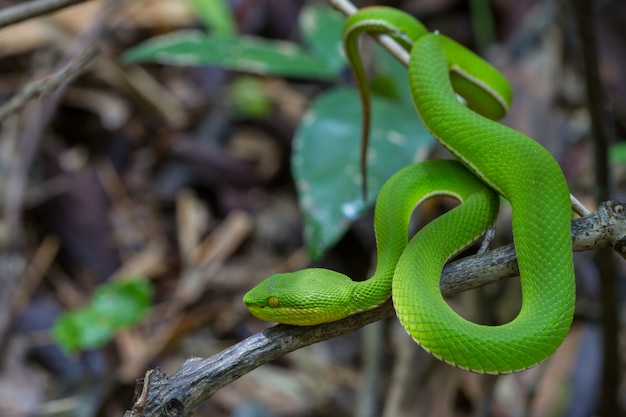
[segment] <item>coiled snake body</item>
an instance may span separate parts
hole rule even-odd
[[[360,32],[379,32],[388,34],[410,51],[409,85],[416,108],[425,126],[460,161],[430,161],[405,168],[394,175],[384,186],[377,200],[375,219],[378,264],[375,274],[367,281],[357,283],[338,273],[322,269],[310,269],[271,276],[245,295],[244,302],[253,315],[261,319],[299,325],[311,325],[331,321],[378,306],[391,296],[399,320],[415,341],[438,358],[460,368],[480,373],[507,373],[523,370],[544,360],[558,348],[569,330],[574,312],[575,286],[570,231],[571,209],[568,187],[557,162],[541,145],[524,135],[494,121],[507,111],[511,90],[502,75],[477,56],[445,36],[428,32],[411,16],[393,8],[373,7],[361,10],[347,20],[344,29],[344,44],[361,90],[364,107],[364,137],[369,123],[369,92],[356,44]],[[484,184],[511,202],[513,231],[522,289],[522,305],[518,316],[509,323],[496,326],[479,325],[462,318],[447,305],[439,289],[440,275],[446,262],[477,239],[493,223],[497,210],[497,198]],[[415,205],[433,195],[448,195],[458,198],[462,204],[427,225],[408,242],[407,234],[409,217]],[[465,105],[459,101],[457,94],[463,97]]]

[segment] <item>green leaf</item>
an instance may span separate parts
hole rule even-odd
[[[232,13],[231,12],[227,0],[189,0],[201,20],[205,26],[212,29],[214,33],[225,35],[232,35],[236,34],[236,27]]]
[[[413,102],[408,82],[407,68],[402,64],[387,51],[378,45],[374,46],[374,62],[377,74],[372,81],[372,91],[387,97],[391,97],[408,106],[413,107]]]
[[[126,62],[150,61],[173,65],[218,65],[234,70],[258,74],[299,78],[327,79],[332,80],[336,78],[336,73],[323,62],[315,58],[307,51],[294,43],[282,41],[270,41],[259,37],[241,36],[207,36],[200,31],[187,30],[153,38],[138,45],[126,51],[121,58]]]
[[[338,88],[321,95],[316,99],[305,116],[295,135],[292,163],[300,205],[305,221],[305,238],[309,254],[312,259],[319,259],[329,247],[339,240],[350,224],[369,208],[385,181],[402,167],[424,159],[434,142],[421,123],[413,108],[375,96],[372,102],[372,126],[368,160],[368,202],[362,202],[359,160],[361,109],[357,90]]]
[[[267,115],[271,109],[272,105],[271,101],[262,86],[262,81],[257,78],[250,76],[242,76],[234,79],[229,86],[229,102],[235,112],[247,117],[255,119],[261,118]]]
[[[322,4],[314,4],[304,8],[300,15],[299,24],[302,37],[307,44],[311,47],[312,51],[317,57],[322,62],[337,75],[346,67],[346,60],[343,52],[342,41],[342,30],[345,17],[334,9]]]
[[[611,162],[619,164],[626,164],[626,143],[618,143],[613,145],[609,149],[609,157]]]
[[[110,322],[112,326],[119,327],[128,326],[137,322],[143,315],[149,306],[152,293],[152,288],[145,280],[125,280],[115,281],[105,285],[101,286],[95,291],[89,308],[104,317]]]
[[[84,350],[94,349],[102,346],[110,340],[119,329],[136,324],[146,312],[149,307],[152,296],[152,288],[149,282],[139,279],[126,279],[101,285],[96,290],[89,305],[81,309],[61,314],[52,328],[52,337],[61,347],[64,351],[69,353]]]
[[[95,349],[103,345],[113,337],[114,329],[109,322],[95,311],[88,309],[77,310],[77,311],[60,315],[55,324],[52,330],[52,335],[56,342],[61,346],[64,351],[69,353],[81,350],[88,350]]]

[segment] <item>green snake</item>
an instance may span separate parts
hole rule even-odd
[[[509,84],[500,73],[473,53],[441,34],[429,32],[413,17],[396,9],[371,6],[347,18],[344,28],[344,46],[360,89],[364,112],[363,135],[366,140],[369,121],[369,92],[357,45],[359,35],[368,31],[388,34],[410,53],[408,71],[409,85],[416,108],[423,123],[433,135],[458,161],[428,161],[405,168],[394,175],[385,183],[376,202],[375,229],[377,244],[377,266],[374,275],[366,281],[354,282],[347,276],[329,270],[314,268],[271,276],[244,295],[244,303],[252,314],[260,319],[297,325],[312,325],[333,321],[381,305],[391,296],[398,319],[412,338],[436,357],[454,366],[475,372],[499,374],[524,370],[544,360],[558,348],[567,334],[573,318],[575,299],[575,283],[570,232],[571,208],[567,183],[556,161],[543,147],[530,138],[494,121],[507,111],[511,96]],[[517,317],[508,323],[495,326],[480,325],[462,318],[449,307],[440,292],[439,283],[444,264],[477,239],[493,223],[497,210],[497,199],[483,184],[506,198],[512,206],[512,225],[522,291],[522,305]],[[434,195],[450,195],[462,201],[460,205],[427,225],[408,241],[409,216],[417,204]]]

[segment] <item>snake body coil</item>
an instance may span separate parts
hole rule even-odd
[[[398,318],[414,340],[438,358],[463,369],[484,373],[508,373],[522,370],[541,362],[556,350],[568,332],[574,312],[575,286],[570,231],[571,209],[567,184],[558,164],[542,146],[526,136],[491,120],[502,116],[508,108],[510,90],[503,76],[477,56],[443,35],[428,32],[413,17],[394,9],[377,7],[363,9],[348,19],[344,28],[344,42],[359,85],[364,109],[363,154],[367,147],[367,128],[369,124],[369,93],[356,42],[359,34],[365,32],[381,32],[389,35],[410,51],[409,84],[416,108],[425,126],[465,167],[450,161],[431,161],[402,169],[386,183],[377,201],[375,221],[378,263],[375,275],[365,282],[355,283],[345,276],[328,270],[311,269],[269,277],[246,295],[243,300],[253,315],[266,320],[303,325],[332,321],[380,305],[391,293]],[[522,307],[517,317],[509,323],[497,326],[478,325],[459,316],[445,302],[439,289],[440,274],[447,261],[478,238],[493,221],[497,208],[496,199],[479,184],[484,183],[511,202],[514,241],[519,265],[522,293]],[[441,194],[454,196],[464,203],[430,223],[408,242],[408,219],[415,205],[428,197]],[[457,93],[465,99],[465,105],[458,100]]]

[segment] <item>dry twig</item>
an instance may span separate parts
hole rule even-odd
[[[57,11],[64,8],[87,1],[85,0],[38,0],[34,1],[30,1],[6,8],[0,11],[0,28],[4,27],[33,18]]]
[[[0,107],[0,124],[11,115],[20,110],[36,97],[45,95],[54,91],[61,85],[67,81],[76,77],[94,63],[98,53],[97,48],[90,48],[83,51],[79,56],[72,60],[65,66],[53,74],[41,80],[31,82],[24,87],[21,91]]]

